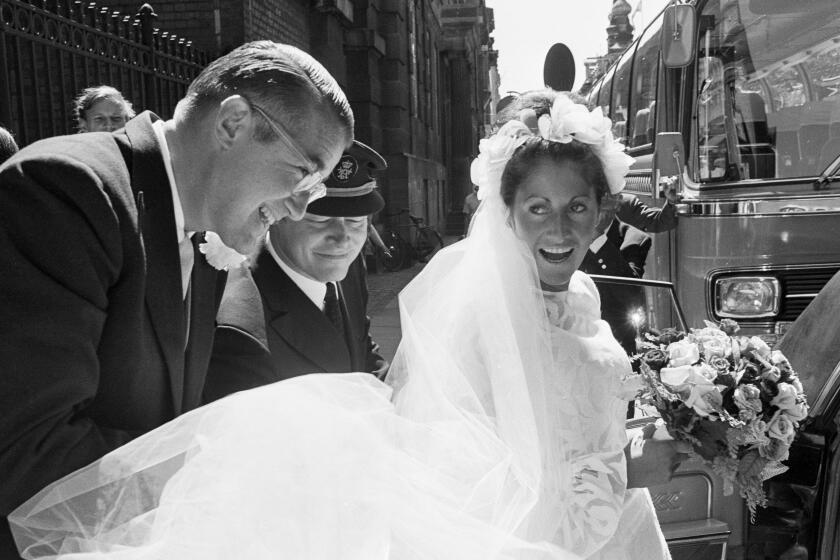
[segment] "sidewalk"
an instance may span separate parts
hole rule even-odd
[[[399,293],[423,268],[424,264],[416,263],[409,268],[395,272],[382,272],[376,273],[369,271],[367,281],[369,295],[368,306],[368,314],[371,320],[370,332],[374,341],[379,344],[382,356],[391,362],[401,337],[398,298]],[[457,242],[459,237],[455,236],[445,236],[445,247]]]
[[[422,269],[424,265],[416,262],[412,267],[395,272],[369,273],[367,279],[369,296],[368,305],[368,314],[371,320],[370,333],[374,341],[379,344],[382,356],[391,362],[401,337],[398,301],[398,294]]]

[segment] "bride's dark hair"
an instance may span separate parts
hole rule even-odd
[[[506,206],[511,207],[518,188],[541,163],[547,162],[570,165],[574,166],[586,182],[594,186],[597,200],[600,206],[610,191],[601,161],[595,154],[590,146],[574,140],[568,143],[553,142],[539,137],[529,138],[520,148],[518,148],[506,165],[501,178],[501,197]]]
[[[552,142],[537,136],[528,140],[514,153],[504,169],[501,180],[501,198],[509,208],[512,204],[518,187],[540,163],[545,162],[574,165],[586,181],[594,186],[599,206],[606,201],[608,206],[612,204],[613,197],[609,193],[609,187],[602,163],[589,145],[574,141],[567,143]],[[498,115],[497,124],[500,126],[511,120],[522,119],[523,112],[527,112],[533,121],[525,123],[535,131],[536,119],[545,114],[549,114],[556,98],[561,95],[566,96],[573,102],[587,106],[585,99],[574,93],[543,89],[523,93],[511,103]]]

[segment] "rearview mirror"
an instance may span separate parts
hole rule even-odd
[[[660,39],[663,62],[667,68],[677,68],[687,66],[693,59],[694,53],[696,12],[692,5],[684,4],[668,5],[663,14],[663,21]]]
[[[654,168],[658,171],[661,176],[681,175],[684,162],[683,147],[683,141],[681,133],[675,132],[660,132],[656,136],[654,159]]]

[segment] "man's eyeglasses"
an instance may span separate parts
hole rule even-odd
[[[303,152],[297,143],[279,122],[270,117],[265,110],[253,103],[250,103],[251,107],[264,118],[274,132],[284,143],[296,158],[306,163],[308,167],[302,168],[303,176],[294,187],[292,191],[292,196],[309,193],[309,203],[326,195],[326,187],[323,182],[323,176],[317,169],[317,165],[308,157]]]

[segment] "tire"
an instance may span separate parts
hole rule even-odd
[[[417,261],[424,263],[428,262],[434,254],[444,246],[444,241],[437,231],[431,228],[427,227],[419,230],[418,231],[414,246],[414,251]]]
[[[400,270],[404,267],[407,256],[407,252],[401,239],[392,232],[388,232],[383,240],[387,247],[390,254],[382,253],[382,263],[385,270],[390,272],[394,272]]]

